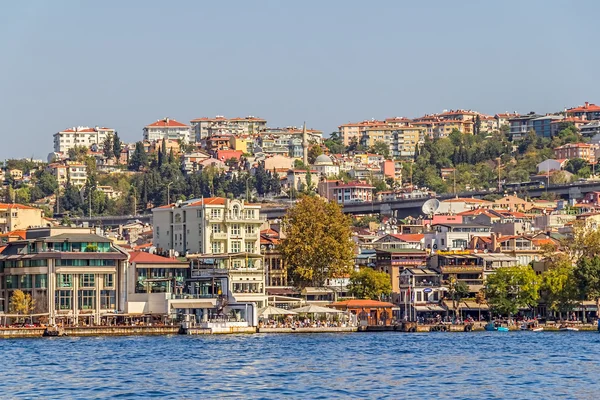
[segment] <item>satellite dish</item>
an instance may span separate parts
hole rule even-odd
[[[148,251],[151,254],[156,254],[157,250],[158,249],[154,246],[151,246]]]
[[[422,209],[423,214],[428,215],[433,215],[439,209],[440,205],[440,201],[437,199],[429,199],[423,204]]]
[[[177,251],[175,251],[174,254],[175,257],[179,257],[180,253]]]

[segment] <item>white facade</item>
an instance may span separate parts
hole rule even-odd
[[[238,136],[241,135],[254,135],[266,128],[267,121],[263,119],[250,116],[243,118],[233,118],[229,119],[222,116],[217,116],[213,118],[199,118],[190,121],[194,137],[196,142],[200,142],[205,139],[215,135],[229,134]]]
[[[425,232],[424,241],[425,249],[434,252],[438,251],[461,250],[466,249],[474,236],[491,237],[491,227],[482,225],[460,224],[449,224],[445,225],[440,224],[432,226],[432,232]]]
[[[85,126],[78,126],[61,131],[54,134],[54,152],[65,153],[70,149],[76,146],[84,146],[89,147],[95,144],[99,146],[102,146],[108,135],[114,135],[115,130],[110,128],[100,128],[98,127],[92,128]]]
[[[164,118],[144,127],[143,134],[143,138],[148,141],[153,142],[165,139],[180,140],[186,143],[190,143],[190,128],[189,126],[169,118]]]

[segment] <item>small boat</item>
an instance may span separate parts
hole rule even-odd
[[[488,331],[493,331],[508,332],[509,330],[509,328],[504,326],[502,326],[500,322],[489,322],[489,323],[485,325],[485,330]]]
[[[559,331],[573,331],[575,332],[580,330],[572,324],[564,323],[559,326]]]
[[[525,322],[521,325],[520,329],[524,331],[526,331],[539,332],[544,330],[544,328],[537,325],[537,321],[533,321],[531,322]]]

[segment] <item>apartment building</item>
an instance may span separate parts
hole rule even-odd
[[[525,115],[519,115],[508,119],[509,127],[509,134],[512,136],[513,140],[522,140],[526,135],[528,131],[533,129],[533,120],[542,117],[542,116],[533,112],[531,112]]]
[[[562,146],[557,147],[554,149],[555,159],[569,159],[580,158],[590,163],[596,163],[600,152],[600,145],[596,144],[580,143],[569,143]]]
[[[567,110],[567,116],[571,116],[588,120],[596,120],[600,119],[600,106],[587,102],[585,102],[583,106],[574,107]]]
[[[90,147],[96,144],[99,148],[103,148],[103,144],[107,137],[114,134],[115,130],[111,128],[101,127],[96,127],[92,128],[85,126],[78,126],[63,130],[54,134],[54,152],[66,154],[68,150],[76,146],[81,146]]]
[[[344,145],[348,146],[354,141],[359,144],[361,137],[361,133],[365,128],[372,127],[384,127],[389,125],[386,121],[372,120],[366,120],[361,122],[355,123],[351,123],[343,124],[338,127],[339,135]]]
[[[556,128],[553,129],[553,126],[557,127],[557,124],[561,122],[565,118],[560,115],[548,115],[531,120],[531,126],[538,136],[540,136],[548,138],[552,136],[553,132]]]
[[[362,202],[371,202],[373,199],[373,192],[375,188],[370,184],[359,182],[353,182],[345,183],[337,181],[335,186],[326,191],[331,193],[332,197],[330,200],[336,201],[339,204]]]
[[[55,176],[59,185],[65,187],[69,183],[78,187],[83,187],[87,182],[87,165],[80,163],[67,161],[66,163],[58,163],[48,164],[47,170]]]
[[[94,233],[90,228],[80,228],[55,227],[31,229],[27,230],[25,240],[10,241],[0,255],[0,299],[6,311],[14,289],[19,289],[30,294],[35,301],[34,314],[48,314],[49,324],[62,322],[76,324],[80,323],[99,324],[106,314],[114,314],[125,309],[126,288],[122,286],[128,257],[126,253],[111,245],[111,241]]]
[[[303,140],[303,130],[295,127],[287,127],[285,128],[267,128],[256,137],[253,147],[255,153],[271,154],[288,156],[294,158],[302,158],[304,153]],[[312,144],[323,144],[322,131],[311,129],[306,130],[308,142]]]
[[[20,204],[8,204],[0,203],[0,233],[5,233],[17,230],[27,229],[33,227],[39,227],[46,226],[47,222],[43,217],[42,209],[40,209]]]
[[[192,132],[196,142],[199,142],[215,135],[221,135],[225,134],[237,136],[246,135],[254,135],[266,129],[267,121],[264,119],[252,116],[241,118],[233,118],[229,119],[222,116],[217,116],[213,118],[205,117],[194,119],[190,121]]]
[[[180,140],[185,143],[190,143],[190,126],[169,118],[167,117],[145,126],[143,130],[143,139],[146,141],[155,142],[163,139]]]

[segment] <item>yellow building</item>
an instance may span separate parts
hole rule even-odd
[[[250,153],[249,148],[249,144],[251,145],[253,141],[253,139],[249,136],[231,136],[230,139],[230,148],[234,150],[242,151],[242,153]]]
[[[434,137],[439,138],[444,138],[449,136],[452,131],[456,129],[462,133],[467,134],[473,134],[473,127],[474,123],[470,120],[440,120],[434,130]]]
[[[26,229],[33,227],[42,227],[47,225],[47,221],[43,218],[41,209],[31,207],[20,204],[8,204],[0,203],[0,232],[4,233],[16,230]]]

